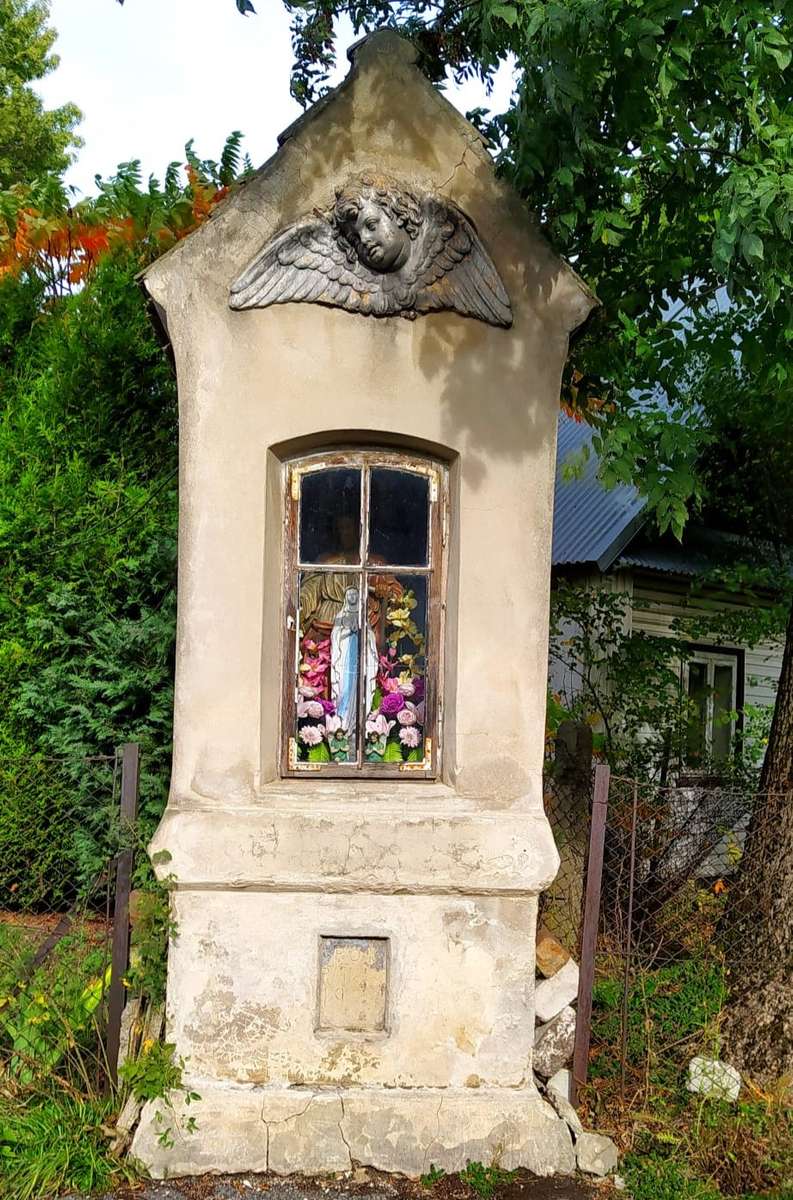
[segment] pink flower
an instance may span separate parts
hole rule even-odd
[[[386,737],[394,725],[394,721],[389,721],[381,713],[374,716],[370,715],[367,719],[366,724],[366,734],[370,736],[379,737]]]
[[[425,721],[425,701],[420,701],[422,702],[416,705],[415,706],[416,715],[418,723],[423,725]]]
[[[303,697],[312,698],[316,696],[319,690],[318,688],[304,683],[298,684],[298,691]]]
[[[298,737],[305,745],[314,746],[319,745],[323,740],[325,731],[320,725],[307,725],[298,730]]]
[[[308,718],[319,719],[325,715],[325,710],[321,701],[314,699],[305,700],[299,701],[297,705],[297,714],[298,718]]]
[[[401,726],[411,726],[417,724],[417,718],[415,705],[408,703],[397,715],[397,720]]]
[[[398,679],[390,677],[383,677],[378,679],[379,684],[381,691],[387,694],[395,693],[399,693],[399,683]]]
[[[383,715],[387,717],[391,717],[395,716],[404,708],[405,704],[403,696],[397,691],[395,692],[390,692],[384,696],[381,705],[380,710]]]
[[[326,729],[329,734],[335,734],[342,730],[342,723],[341,718],[337,715],[329,714],[326,715],[325,724]]]
[[[412,679],[407,681],[400,681],[398,684],[398,689],[401,694],[406,697],[413,696],[415,691],[415,685]]]
[[[419,730],[414,726],[410,726],[400,729],[400,740],[402,744],[410,748],[417,748],[422,740]]]

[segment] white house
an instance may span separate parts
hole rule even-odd
[[[598,459],[592,451],[580,476],[565,480],[562,465],[591,441],[592,428],[561,413],[559,420],[552,561],[555,578],[625,593],[631,599],[625,614],[631,630],[672,637],[676,618],[746,612],[753,603],[706,583],[714,568],[728,563],[740,548],[738,538],[713,528],[695,524],[686,529],[682,544],[671,535],[660,536],[645,512],[645,502],[635,489],[621,484],[607,491],[597,479]],[[696,637],[689,662],[681,665],[681,687],[699,711],[699,744],[715,763],[727,755],[734,732],[741,727],[747,709],[773,705],[781,668],[783,641],[765,641],[756,645]],[[576,695],[577,673],[568,665],[551,660],[550,688],[564,700]],[[727,712],[737,713],[736,720],[725,721]]]

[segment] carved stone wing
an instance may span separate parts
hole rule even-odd
[[[301,220],[275,236],[256,256],[231,286],[229,302],[231,308],[239,310],[295,301],[322,303],[365,314],[386,315],[400,311],[399,302],[389,289],[384,289],[382,276],[376,275],[357,259],[351,262],[336,239],[329,223],[319,216]]]
[[[511,327],[512,311],[509,297],[496,268],[469,219],[454,205],[446,203],[429,195],[425,201],[427,217],[425,223],[428,233],[422,261],[417,270],[415,309],[420,312],[442,309],[451,309],[502,327]]]

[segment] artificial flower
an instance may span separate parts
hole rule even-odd
[[[298,691],[300,695],[306,698],[312,698],[316,696],[319,690],[317,687],[311,686],[305,683],[298,684]]]
[[[404,697],[397,691],[387,693],[384,697],[380,707],[380,711],[384,716],[389,717],[395,716],[401,711],[405,704]]]
[[[378,738],[386,737],[394,725],[394,721],[389,721],[382,714],[370,715],[366,722],[366,735]]]
[[[338,715],[328,714],[326,716],[325,725],[326,729],[329,734],[336,734],[343,728],[341,719]]]
[[[320,725],[306,725],[299,729],[298,733],[298,737],[305,745],[314,746],[319,745],[323,740],[325,731]]]
[[[408,702],[403,709],[397,715],[397,720],[401,726],[411,726],[417,723],[416,707]]]
[[[320,697],[319,702],[321,704],[326,715],[333,715],[336,711],[336,705],[332,700],[326,699]]]
[[[401,743],[406,746],[413,749],[418,747],[421,741],[421,735],[418,729],[414,726],[409,726],[401,729],[399,735]]]
[[[321,701],[314,699],[300,700],[297,705],[297,714],[298,718],[308,718],[319,719],[325,715],[325,710]]]

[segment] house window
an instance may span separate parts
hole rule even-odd
[[[689,767],[724,764],[729,758],[736,729],[737,709],[739,705],[739,671],[740,659],[738,653],[704,651],[697,648],[687,665],[685,682],[689,705],[689,717],[686,736],[686,762]]]
[[[326,776],[435,775],[438,761],[439,667],[446,472],[438,462],[396,453],[353,450],[294,461],[287,466],[286,613],[287,638],[283,698],[284,774],[318,772]]]

